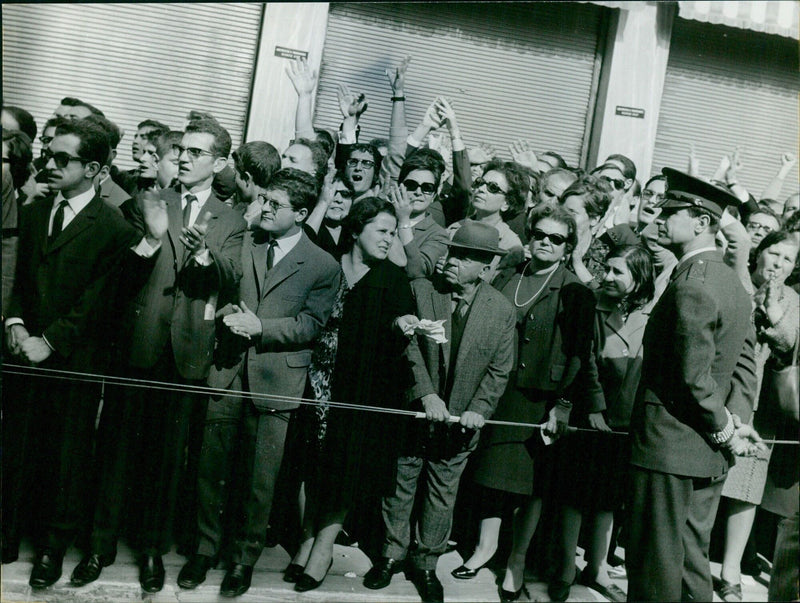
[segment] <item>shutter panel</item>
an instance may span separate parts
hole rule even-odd
[[[694,143],[703,176],[712,177],[723,154],[730,154],[738,144],[743,147],[741,183],[757,198],[779,169],[781,153],[798,151],[798,93],[800,89],[797,42],[791,39],[676,18],[673,30],[653,161],[653,174],[665,166],[686,169],[690,144]],[[786,181],[781,200],[797,190],[798,174],[796,166]]]
[[[126,133],[119,147],[118,166],[124,170],[134,165],[130,156],[130,145],[138,123],[147,118],[154,118],[180,130],[190,109],[209,111],[231,134],[234,148],[242,142],[262,13],[262,5],[241,3],[219,4],[98,4],[6,4],[2,6],[3,28],[3,103],[23,107],[35,116],[39,132],[63,96],[77,97],[99,108]]]
[[[361,141],[388,136],[391,110],[391,90],[384,70],[399,63],[407,54],[412,57],[406,80],[406,116],[410,132],[417,126],[433,99],[441,93],[452,100],[467,147],[482,142],[492,143],[502,156],[510,158],[506,145],[518,138],[530,139],[537,151],[552,150],[561,153],[570,164],[578,164],[587,121],[600,17],[604,9],[590,4],[532,3],[491,3],[469,4],[431,3],[331,3],[315,118],[318,127],[337,128],[342,119],[335,92],[338,82],[367,95],[369,107],[361,119]]]

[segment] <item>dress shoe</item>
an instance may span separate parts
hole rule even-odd
[[[180,571],[177,582],[179,587],[185,589],[193,589],[205,581],[208,570],[213,568],[215,564],[212,558],[208,556],[200,554],[193,554]]]
[[[248,590],[251,584],[253,570],[253,566],[238,564],[234,564],[227,572],[220,586],[220,595],[231,598],[240,596]]]
[[[5,546],[5,544],[2,548],[2,559],[0,560],[2,564],[9,564],[17,561],[19,553],[19,549],[18,545],[14,546]]]
[[[462,580],[473,579],[481,569],[487,565],[485,564],[475,569],[471,569],[463,565],[462,565],[452,570],[451,575],[455,578]]]
[[[384,557],[365,574],[363,585],[367,588],[375,590],[384,588],[390,584],[393,575],[402,571],[405,564],[404,560],[398,560],[388,557]]]
[[[143,555],[139,561],[139,581],[142,588],[145,592],[152,593],[158,592],[163,588],[165,576],[165,571],[161,556]]]
[[[57,582],[61,575],[62,569],[63,553],[57,551],[53,549],[44,549],[38,553],[33,565],[29,581],[29,585],[34,588],[46,588]]]
[[[283,581],[289,583],[296,583],[304,571],[304,566],[294,563],[290,563],[284,571],[283,577]]]
[[[423,603],[443,603],[443,587],[436,574],[436,570],[425,570],[414,568],[409,574],[410,579],[417,589]]]
[[[70,584],[76,587],[84,586],[98,579],[103,568],[113,564],[113,559],[99,554],[91,554],[84,557],[74,569],[71,575]]]
[[[561,580],[553,580],[548,585],[547,592],[552,601],[566,601],[569,596],[572,583]]]
[[[718,579],[714,578],[713,581],[714,590],[723,602],[742,602],[742,587],[741,583],[735,584],[726,581],[722,579]]]
[[[524,584],[516,591],[507,591],[501,587],[499,593],[501,602],[512,602],[518,600],[523,593],[524,592],[527,598],[530,599],[530,595],[527,590]]]
[[[322,583],[333,565],[333,559],[331,559],[328,568],[323,576],[319,581],[304,572],[297,578],[294,590],[297,592],[306,592],[318,588]]]
[[[607,586],[602,585],[595,580],[597,579],[591,580],[586,576],[584,572],[581,572],[577,580],[577,583],[587,587],[599,593],[611,602],[622,602],[626,601],[627,597],[626,593],[616,585],[611,583]]]

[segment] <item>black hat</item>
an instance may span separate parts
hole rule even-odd
[[[499,247],[499,232],[495,227],[471,220],[465,220],[462,225],[455,233],[452,239],[444,244],[453,247],[481,251],[503,256],[508,252]]]
[[[704,210],[719,219],[727,206],[740,206],[740,200],[729,191],[716,185],[669,167],[663,168],[662,172],[667,180],[666,190],[663,201],[657,205],[662,209],[695,207]]]

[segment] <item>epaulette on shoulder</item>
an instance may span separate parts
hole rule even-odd
[[[708,264],[705,260],[699,260],[693,263],[689,268],[687,275],[687,279],[695,279],[705,281]]]

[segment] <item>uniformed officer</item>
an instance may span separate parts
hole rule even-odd
[[[632,458],[631,530],[626,555],[629,583],[628,601],[712,601],[712,585],[708,555],[709,540],[723,482],[733,454],[753,454],[763,443],[748,425],[756,383],[753,347],[755,336],[751,321],[751,301],[733,270],[724,264],[714,242],[724,207],[739,203],[728,191],[666,167],[667,189],[658,219],[659,244],[672,251],[679,260],[665,291],[651,313],[644,337],[644,367],[631,422]]]

